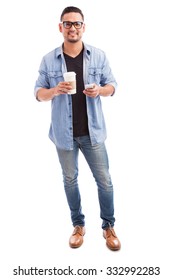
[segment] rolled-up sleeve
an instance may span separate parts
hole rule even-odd
[[[39,75],[37,80],[35,84],[34,90],[34,94],[37,99],[37,93],[40,88],[45,88],[49,89],[50,87],[49,80],[47,72],[47,68],[46,63],[44,58],[43,58],[40,65],[39,70]]]
[[[111,68],[109,64],[109,62],[105,54],[104,55],[102,70],[101,82],[101,86],[103,86],[109,84],[113,86],[114,88],[114,90],[115,88],[114,93],[115,91],[116,90],[118,85],[112,72]],[[112,96],[114,94],[113,92]]]

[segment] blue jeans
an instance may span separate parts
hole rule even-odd
[[[97,184],[98,190],[98,194],[100,209],[100,216],[102,220],[102,228],[104,229],[110,226],[114,226],[115,219],[114,216],[113,188],[109,171],[109,166],[107,153],[106,148],[104,143],[99,144],[92,146],[89,136],[84,136],[80,137],[75,137],[74,139],[73,150],[62,150],[57,148],[58,155],[60,163],[62,168],[64,184],[65,191],[68,203],[71,213],[71,219],[74,226],[78,225],[85,226],[85,217],[82,212],[80,191],[78,185],[78,161],[79,149],[82,152],[91,170]]]

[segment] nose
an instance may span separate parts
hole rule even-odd
[[[72,25],[70,29],[71,30],[76,30],[76,29],[72,23]]]

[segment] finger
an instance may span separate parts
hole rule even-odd
[[[57,88],[58,88],[58,92],[59,91],[67,92],[72,89],[72,86],[68,83],[64,84],[63,82],[63,84],[59,84]]]
[[[84,90],[83,93],[87,96],[92,98],[96,97],[94,96],[96,95],[86,90]]]
[[[59,82],[58,86],[57,84],[58,88],[63,89],[61,88],[65,88],[71,85],[70,84],[69,82]]]

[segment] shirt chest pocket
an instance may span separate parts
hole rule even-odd
[[[89,81],[87,82],[91,83],[95,83],[99,85],[101,81],[101,75],[102,71],[101,73],[101,68],[89,68],[88,73],[89,74],[88,77]]]
[[[49,81],[50,87],[55,87],[59,82],[64,80],[63,77],[62,71],[49,71],[48,74]]]

